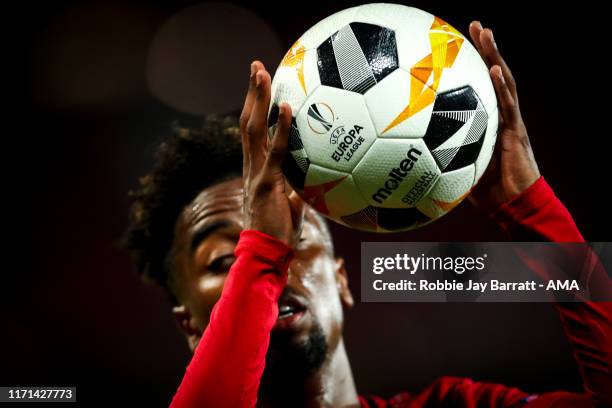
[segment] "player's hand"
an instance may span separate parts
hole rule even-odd
[[[497,97],[499,113],[499,125],[498,136],[494,152],[488,168],[469,196],[470,202],[487,212],[491,212],[514,196],[524,191],[541,176],[533,154],[526,128],[520,113],[516,84],[513,75],[500,54],[494,39],[492,30],[483,28],[479,21],[475,21],[470,24],[469,31],[474,44],[488,66]]]
[[[288,147],[288,138],[292,115],[290,106],[284,103],[279,106],[278,126],[272,140],[268,142],[268,113],[271,95],[271,77],[261,62],[256,61],[252,63],[248,90],[240,119],[243,151],[244,228],[258,230],[276,238],[293,247],[299,241],[304,213],[304,202],[287,184],[281,168]]]

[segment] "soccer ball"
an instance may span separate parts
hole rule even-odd
[[[464,199],[483,174],[491,158],[496,138],[498,119],[496,98],[487,67],[476,50],[462,34],[441,19],[416,8],[391,4],[369,4],[343,10],[319,22],[299,38],[283,58],[273,78],[269,122],[270,136],[275,131],[279,103],[286,102],[291,106],[293,115],[289,138],[289,152],[282,168],[290,184],[312,207],[329,218],[351,228],[375,232],[392,232],[410,230],[432,222],[448,212]]]

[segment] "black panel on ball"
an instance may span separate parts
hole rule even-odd
[[[282,169],[285,176],[292,187],[296,190],[301,193],[303,190],[305,182],[306,172],[300,167],[291,153],[287,152],[287,153],[283,162]],[[305,158],[306,164],[306,169],[310,164],[310,160],[307,158]]]
[[[456,89],[440,93],[436,97],[434,107],[434,111],[446,111],[469,110],[475,110],[478,105],[478,98],[475,92],[471,86],[467,85]]]
[[[476,109],[478,105],[478,99],[475,92],[471,86],[465,86],[457,89],[437,94],[434,104],[433,111],[429,124],[423,139],[430,150],[435,149],[451,137],[463,126],[465,122],[451,115],[444,116],[444,112],[468,111],[472,111]]]
[[[369,206],[355,213],[341,217],[342,221],[354,228],[370,231],[376,231],[379,227],[389,231],[396,231],[401,230],[415,226],[415,224],[429,221],[431,219],[416,208],[388,208]]]
[[[335,57],[332,44],[332,36],[322,43],[317,49],[317,63],[321,84],[342,89],[342,84],[336,63]]]
[[[480,152],[484,139],[484,134],[477,142],[461,146],[455,156],[449,164],[444,170],[444,172],[453,171],[472,164],[476,161]]]
[[[292,118],[292,122],[289,131],[289,135],[288,150],[293,151],[303,149],[303,144],[301,140],[300,132],[299,132],[295,118]]]
[[[295,117],[293,117],[289,131],[288,152],[287,152],[283,162],[282,169],[287,179],[293,188],[301,192],[304,186],[306,174],[310,163],[310,161],[303,149],[303,145]]]
[[[379,82],[388,75],[399,67],[395,33],[394,31],[387,28],[365,23],[351,23],[350,25],[356,38],[359,43],[377,82]]]
[[[432,114],[425,134],[423,138],[428,148],[432,150],[436,148],[442,144],[457,132],[464,124],[462,121],[440,115]]]
[[[369,206],[359,211],[342,217],[341,216],[341,220],[351,227],[354,228],[367,231],[377,231],[377,212],[376,207]]]
[[[417,223],[425,222],[430,220],[430,218],[416,208],[386,208],[378,207],[377,210],[378,217],[377,218],[378,226],[387,230],[394,231],[407,228],[412,227]]]
[[[343,27],[322,43],[317,49],[317,62],[321,84],[362,94],[366,92],[384,78],[399,67],[396,42],[394,31],[384,27],[365,23],[355,22]]]
[[[279,114],[279,105],[275,103],[271,106],[270,112],[268,116],[268,126],[269,128],[273,126],[277,123]]]

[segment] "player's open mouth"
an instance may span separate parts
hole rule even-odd
[[[279,302],[279,312],[275,328],[280,329],[287,329],[294,326],[306,314],[307,310],[302,301],[294,296],[284,296]]]
[[[278,319],[281,320],[295,315],[299,313],[303,313],[305,309],[300,307],[296,307],[295,305],[284,304],[279,307],[279,312]]]

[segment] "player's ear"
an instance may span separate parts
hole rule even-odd
[[[185,336],[188,342],[190,349],[194,351],[199,341],[201,334],[196,325],[194,321],[193,317],[188,308],[184,305],[173,306],[172,312],[175,318],[178,325]]]
[[[345,266],[345,260],[341,257],[336,257],[336,280],[339,293],[341,300],[343,304],[346,308],[351,308],[354,304],[354,300],[348,284],[348,275]]]

